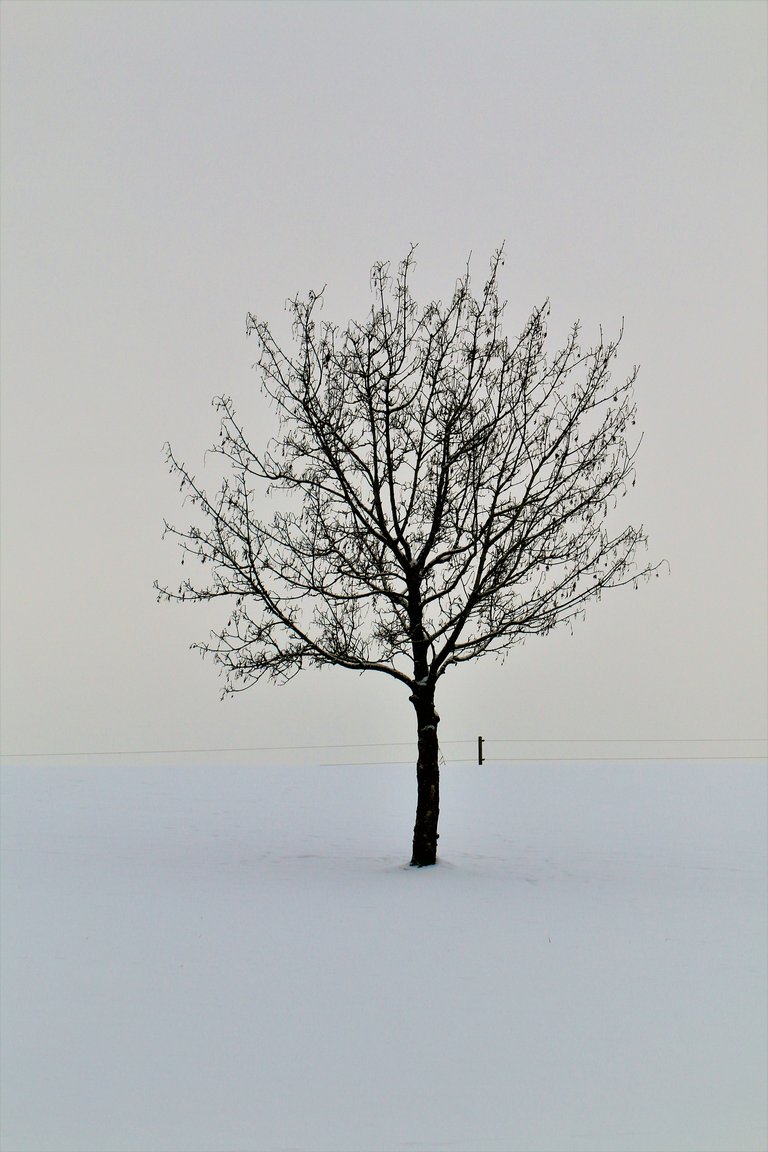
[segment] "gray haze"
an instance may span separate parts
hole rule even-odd
[[[368,311],[368,271],[374,259],[399,260],[417,240],[416,299],[448,296],[469,255],[478,281],[495,246],[506,239],[507,330],[517,331],[534,305],[551,297],[553,342],[580,316],[586,343],[625,324],[622,371],[639,362],[638,427],[644,433],[636,487],[616,515],[646,525],[652,559],[668,558],[671,574],[607,596],[578,627],[517,648],[504,665],[488,661],[445,677],[439,701],[442,737],[760,737],[766,724],[766,7],[761,3],[194,3],[6,3],[2,7],[2,732],[4,753],[408,741],[413,727],[406,692],[383,678],[332,671],[305,674],[284,689],[265,684],[223,703],[216,669],[187,650],[225,610],[157,605],[151,582],[174,579],[178,561],[172,543],[161,542],[162,518],[184,520],[178,493],[161,460],[165,439],[198,471],[217,430],[211,396],[233,394],[257,442],[271,431],[244,332],[248,309],[285,329],[285,297],[328,283],[325,316],[343,323]],[[716,752],[762,751],[728,743]]]

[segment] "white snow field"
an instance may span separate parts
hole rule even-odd
[[[762,762],[448,764],[443,771],[442,860],[433,870],[406,867],[416,788],[412,766],[266,768],[243,765],[122,766],[115,764],[6,768],[2,771],[2,1150],[7,1152],[737,1152],[766,1149],[766,765]]]

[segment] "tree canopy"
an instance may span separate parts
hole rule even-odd
[[[208,582],[182,581],[178,591],[163,589],[168,600],[231,598],[233,608],[223,629],[199,648],[214,655],[226,671],[226,691],[240,690],[263,676],[286,680],[308,664],[380,671],[412,685],[414,679],[409,584],[418,577],[429,675],[435,681],[453,664],[504,651],[530,634],[541,634],[581,613],[588,601],[651,570],[633,565],[637,547],[646,540],[641,528],[608,529],[609,514],[633,478],[635,452],[626,435],[635,421],[633,390],[637,369],[617,383],[610,372],[622,335],[583,350],[575,323],[564,346],[548,359],[545,349],[548,303],[534,310],[517,340],[502,335],[498,281],[503,255],[497,251],[481,293],[472,294],[468,272],[459,280],[447,306],[435,301],[419,312],[410,290],[413,249],[392,277],[388,264],[376,263],[370,276],[375,300],[366,321],[341,328],[318,317],[323,293],[290,301],[296,347],[282,351],[266,322],[247,316],[247,331],[258,339],[261,382],[280,415],[280,436],[263,451],[251,446],[229,396],[215,399],[221,417],[220,438],[211,451],[225,461],[229,471],[216,495],[209,495],[167,446],[167,458],[186,495],[201,508],[205,527],[165,528],[208,567]],[[258,482],[300,496],[300,507],[260,520]]]

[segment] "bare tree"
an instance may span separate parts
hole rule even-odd
[[[634,563],[643,528],[608,529],[609,514],[634,478],[635,447],[628,445],[629,427],[635,424],[634,371],[621,383],[612,383],[610,370],[622,336],[584,350],[575,323],[563,348],[548,358],[545,352],[547,305],[535,309],[516,341],[502,335],[498,281],[504,253],[496,252],[481,293],[472,293],[468,268],[447,304],[434,302],[419,310],[410,293],[413,247],[393,276],[387,263],[376,263],[370,276],[374,301],[366,319],[342,329],[318,318],[323,292],[289,302],[295,345],[289,353],[278,345],[268,324],[248,314],[247,331],[258,339],[260,382],[280,415],[280,436],[262,451],[252,449],[228,396],[213,401],[221,414],[220,439],[212,451],[225,463],[225,478],[211,497],[166,445],[169,466],[200,513],[200,523],[184,531],[165,523],[182,548],[208,567],[208,582],[182,581],[177,591],[157,586],[160,597],[184,602],[226,598],[232,606],[227,621],[197,649],[214,656],[226,673],[225,693],[243,690],[264,676],[283,682],[309,664],[378,672],[402,682],[416,711],[418,797],[411,864],[425,866],[436,862],[439,802],[437,683],[450,666],[495,653],[583,614],[587,602],[655,570]],[[293,510],[276,512],[268,524],[256,516],[259,484],[299,497]]]

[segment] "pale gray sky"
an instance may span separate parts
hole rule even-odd
[[[471,250],[478,278],[495,246],[506,239],[507,325],[519,329],[533,305],[551,297],[553,339],[580,316],[586,341],[625,322],[624,369],[639,361],[638,423],[644,434],[636,487],[618,515],[645,523],[653,558],[669,558],[671,575],[606,597],[578,628],[520,646],[503,665],[487,661],[445,677],[438,702],[444,740],[476,737],[754,737],[766,734],[766,8],[763,3],[124,3],[4,2],[2,16],[2,733],[4,752],[410,740],[413,726],[407,694],[384,678],[329,671],[305,674],[283,689],[265,684],[222,704],[217,670],[187,650],[218,612],[156,604],[152,579],[174,578],[174,546],[161,541],[162,518],[182,520],[177,492],[161,460],[165,438],[196,468],[217,432],[210,397],[225,390],[268,433],[244,328],[248,309],[285,326],[285,297],[327,284],[326,315],[342,323],[369,310],[368,271],[374,259],[398,259],[418,240],[417,301],[448,295]]]

